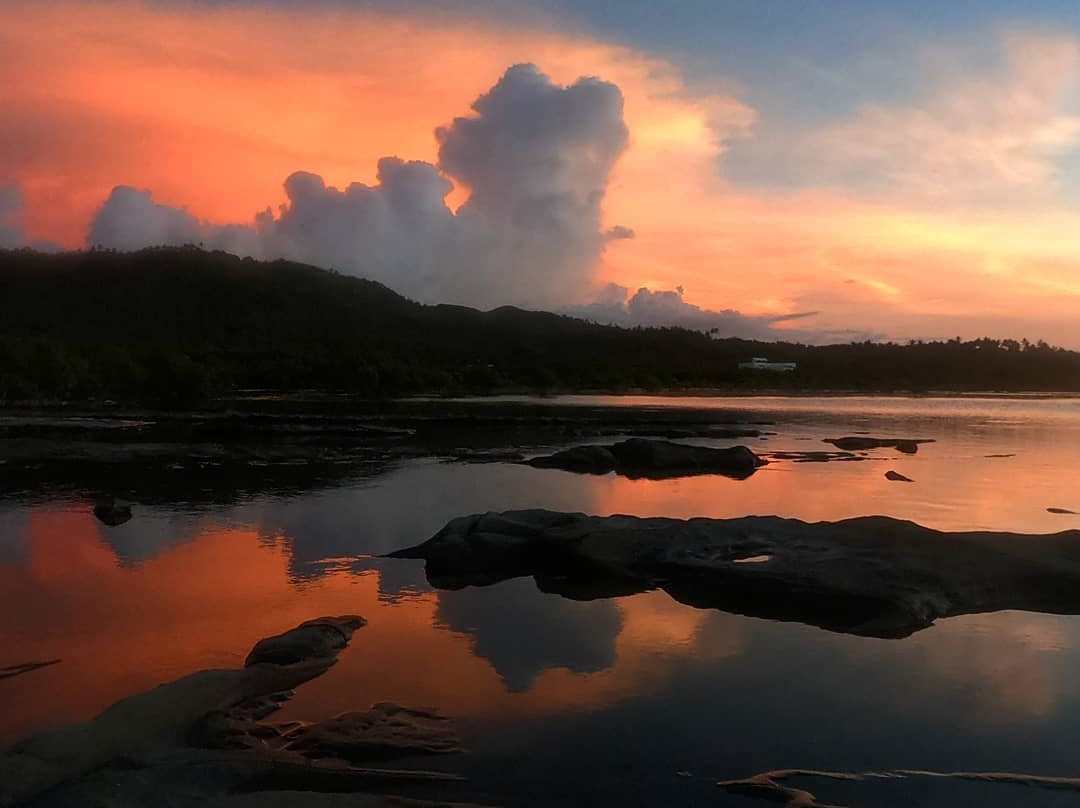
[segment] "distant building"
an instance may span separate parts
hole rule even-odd
[[[773,372],[794,372],[797,368],[797,362],[770,362],[766,357],[753,357],[749,362],[741,362],[737,365],[740,369],[755,370],[759,370]]]

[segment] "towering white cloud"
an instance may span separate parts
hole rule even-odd
[[[149,192],[118,185],[95,217],[88,237],[90,244],[125,250],[154,245],[197,243],[263,258],[286,257],[378,280],[415,299],[486,307],[508,303],[536,307],[554,306],[579,300],[608,238],[629,235],[627,227],[603,233],[600,207],[612,168],[628,142],[621,92],[614,84],[586,77],[567,87],[557,85],[531,65],[516,65],[473,104],[473,113],[438,129],[439,165],[390,157],[379,160],[377,185],[354,183],[342,190],[327,186],[320,176],[297,171],[284,182],[288,202],[276,215],[268,209],[248,225],[219,226],[201,222],[186,211],[156,203]],[[469,190],[469,200],[455,213],[444,200],[453,187],[449,177]]]

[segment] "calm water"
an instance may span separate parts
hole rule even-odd
[[[1080,399],[618,399],[625,406],[715,406],[718,420],[773,421],[767,440],[743,440],[759,452],[829,449],[820,439],[858,433],[937,440],[912,457],[881,449],[861,463],[773,463],[744,482],[711,476],[658,482],[584,476],[505,464],[465,465],[418,459],[351,486],[196,510],[136,505],[134,519],[117,528],[100,525],[83,502],[0,503],[0,666],[61,657],[61,664],[0,682],[0,743],[44,726],[90,717],[116,699],[201,668],[238,665],[254,641],[320,614],[359,613],[370,620],[330,673],[302,688],[280,717],[321,718],[382,700],[437,707],[457,720],[471,754],[436,762],[471,775],[481,797],[507,804],[585,804],[618,799],[622,804],[753,805],[717,790],[714,781],[778,768],[996,770],[1080,776],[1080,618],[1012,612],[953,618],[903,641],[865,639],[682,606],[661,592],[582,603],[539,593],[530,578],[456,592],[432,591],[418,562],[381,560],[375,556],[425,539],[456,515],[524,507],[684,517],[774,514],[819,521],[879,512],[940,528],[1049,532],[1080,526],[1080,517],[1049,514],[1048,506],[1080,510]],[[1073,794],[950,782],[903,781],[883,784],[812,786],[823,800],[878,805],[1062,805],[1080,802]],[[612,400],[576,397],[551,403],[603,405]],[[890,468],[915,479],[914,485],[887,482]]]

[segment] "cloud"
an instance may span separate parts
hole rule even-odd
[[[819,332],[777,329],[776,325],[815,316],[816,312],[804,312],[773,316],[749,316],[732,309],[718,310],[706,309],[685,301],[683,286],[672,290],[653,290],[641,287],[632,296],[626,287],[612,283],[605,287],[594,302],[567,307],[565,313],[603,324],[612,324],[627,327],[675,326],[709,332],[718,338],[733,337],[761,340],[796,340],[817,342],[830,336]]]
[[[904,97],[863,102],[845,116],[819,126],[800,127],[788,121],[765,122],[753,138],[741,142],[737,174],[753,182],[755,175],[770,182],[843,188],[852,193],[918,206],[947,204],[951,209],[1007,207],[1052,197],[1061,185],[1062,158],[1080,148],[1080,118],[1070,92],[1080,78],[1080,41],[1071,36],[1003,30],[981,38],[973,45],[953,41],[912,46],[918,61],[899,63],[906,75],[895,80],[912,88]]]
[[[267,209],[252,224],[224,226],[200,222],[187,211],[155,202],[149,192],[118,185],[92,220],[88,243],[125,251],[154,245],[197,243],[263,258],[286,257],[377,280],[408,296],[426,302],[449,302],[488,307],[505,303],[547,308],[580,299],[608,238],[627,238],[632,231],[625,227],[601,229],[601,205],[614,164],[628,144],[622,95],[616,85],[594,78],[582,78],[567,87],[558,85],[531,64],[513,65],[492,88],[473,103],[473,113],[436,130],[439,147],[438,165],[389,157],[379,160],[376,184],[352,183],[343,190],[328,186],[319,175],[296,171],[284,183],[287,202],[276,215]],[[468,199],[454,212],[445,200],[455,186],[450,179],[468,191]]]
[[[15,248],[23,246],[25,241],[21,226],[21,219],[23,203],[21,192],[17,186],[11,185],[9,186],[0,186],[0,248]]]

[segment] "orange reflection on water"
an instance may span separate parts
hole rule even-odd
[[[328,675],[305,686],[282,715],[318,718],[386,699],[436,706],[456,716],[509,717],[603,706],[661,683],[678,656],[720,657],[738,654],[744,640],[737,622],[720,642],[712,631],[707,644],[699,641],[708,614],[677,605],[662,592],[647,593],[615,602],[620,616],[613,664],[595,673],[575,673],[560,667],[541,671],[526,692],[511,692],[490,662],[476,653],[471,635],[438,626],[439,593],[416,593],[391,604],[379,598],[378,575],[330,568],[323,577],[301,583],[289,577],[290,544],[280,537],[270,541],[253,529],[208,529],[136,566],[123,566],[91,515],[84,511],[34,509],[29,520],[27,563],[0,565],[0,646],[7,650],[0,665],[61,658],[61,663],[0,683],[6,708],[0,715],[0,738],[17,737],[39,727],[91,717],[118,699],[203,668],[238,666],[254,642],[317,615],[359,613],[370,620]]]

